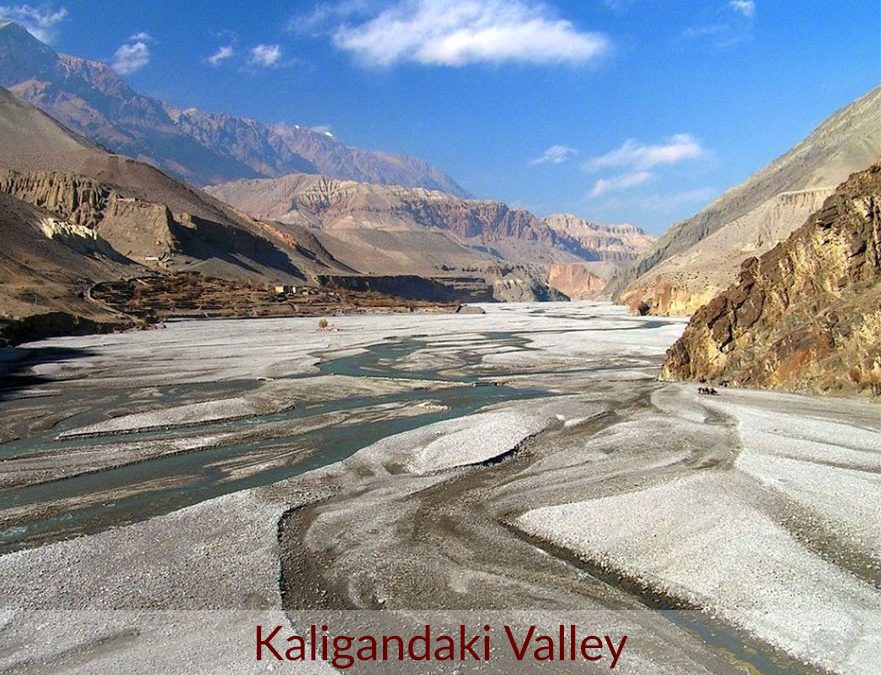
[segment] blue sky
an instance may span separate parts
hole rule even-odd
[[[633,222],[657,233],[699,209],[800,140],[828,115],[879,84],[881,73],[881,11],[878,0],[549,0],[341,0],[243,3],[239,0],[122,2],[70,0],[27,8],[0,0],[0,15],[22,18],[58,50],[111,63],[133,87],[181,106],[223,111],[266,121],[327,127],[348,144],[420,156],[448,172],[475,196],[499,199],[544,214],[563,210],[606,222]]]

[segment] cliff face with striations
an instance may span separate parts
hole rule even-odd
[[[552,214],[543,219],[554,230],[573,238],[580,242],[584,248],[597,251],[601,260],[617,262],[631,262],[635,260],[651,246],[655,239],[633,224],[603,224],[587,220],[571,214]]]
[[[881,162],[850,177],[792,237],[760,257],[745,260],[738,282],[697,311],[682,337],[669,351],[661,376],[665,379],[691,379],[726,380],[735,385],[832,394],[865,393],[881,396]]]
[[[591,299],[600,297],[606,285],[606,279],[590,271],[584,264],[576,263],[552,264],[548,266],[547,282],[550,287],[558,290],[573,300]]]
[[[48,210],[72,224],[93,228],[101,218],[101,214],[106,204],[110,190],[93,179],[51,171],[22,172],[9,170],[0,170],[0,191],[20,200]]]
[[[852,173],[867,168],[881,153],[881,87],[876,89],[832,115],[804,140],[743,183],[729,190],[697,215],[672,227],[645,252],[635,265],[612,281],[609,291],[618,302],[658,315],[693,314],[706,298],[728,287],[737,277],[740,263],[747,258],[761,255],[783,241],[813,213],[842,181]]]
[[[20,201],[45,210],[68,227],[49,228],[63,238],[74,227],[87,229],[102,241],[108,243],[118,255],[149,268],[166,271],[176,266],[187,268],[196,262],[211,259],[223,262],[212,263],[217,271],[236,276],[247,276],[246,270],[223,259],[235,256],[251,257],[254,261],[260,260],[291,275],[299,273],[291,261],[268,240],[228,222],[205,219],[186,212],[175,214],[165,204],[124,194],[108,185],[86,176],[48,171],[0,171],[0,191]]]
[[[502,261],[523,265],[546,265],[556,263],[634,260],[649,237],[632,226],[603,226],[569,216],[550,217],[544,220],[525,210],[510,207],[498,201],[467,199],[432,190],[346,181],[305,174],[292,174],[276,179],[242,180],[205,188],[210,194],[257,217],[314,227],[352,245],[357,244],[356,257],[348,258],[342,248],[338,257],[357,269],[388,273],[391,265],[409,265],[411,270],[421,270],[426,266],[463,268],[484,265],[489,261]],[[371,253],[374,249],[397,252],[397,262]]]

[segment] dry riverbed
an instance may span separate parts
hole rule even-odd
[[[876,406],[726,389],[717,397],[700,397],[690,385],[666,385],[654,379],[664,352],[684,328],[681,321],[628,317],[623,309],[595,303],[488,306],[486,314],[335,317],[336,331],[318,331],[315,320],[293,319],[172,323],[164,330],[42,341],[5,356],[14,366],[0,397],[0,574],[0,669],[15,672],[262,672],[268,662],[254,662],[255,623],[298,628],[318,619],[352,631],[358,626],[463,623],[513,626],[575,624],[588,631],[631,636],[615,668],[624,673],[877,672],[881,667],[881,424]],[[501,657],[460,671],[434,663],[426,672],[532,672]],[[333,672],[330,667],[284,665],[302,673]],[[571,665],[551,663],[540,672],[571,672]],[[607,671],[609,658],[592,665]]]

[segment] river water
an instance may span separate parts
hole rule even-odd
[[[614,310],[573,307],[500,308],[495,316],[470,318],[339,319],[340,334],[319,334],[305,323],[266,322],[189,324],[161,333],[57,341],[34,349],[35,375],[23,366],[0,393],[0,424],[7,442],[0,444],[0,470],[26,464],[31,458],[64,464],[67,458],[99,447],[159,444],[182,440],[217,437],[215,444],[45,482],[0,489],[0,553],[22,550],[160,516],[226,494],[271,485],[335,463],[380,440],[435,423],[535,399],[569,400],[585,394],[613,408],[612,422],[655,415],[655,424],[669,413],[655,409],[650,396],[661,387],[653,379],[665,350],[681,329],[681,322],[630,318]],[[269,383],[296,386],[313,378],[395,382],[395,388],[341,395],[336,391],[292,401],[279,400],[277,408],[253,415],[113,433],[59,436],[119,416],[134,402],[137,411],[247,396]],[[625,592],[643,606],[664,611],[670,621],[737,664],[757,672],[803,672],[801,665],[732,627],[693,611],[667,595],[649,593],[569,552],[536,543],[545,556],[577,569],[589,579]],[[634,453],[632,463],[613,464],[630,451],[609,435],[608,465],[572,464],[572,486],[561,483],[548,503],[589,498],[577,485],[591,486],[597,497],[612,493],[601,482],[587,483],[592,473],[607,471],[610,486],[630,472],[634,482],[671,478],[655,470],[656,455],[675,439],[658,437],[645,455]],[[594,430],[563,427],[564,414],[556,425],[564,428],[522,462],[523,472],[499,481],[502,496],[538,466],[556,479],[554,464],[574,447],[591,457]],[[536,468],[535,489],[524,489],[523,502],[533,509],[532,493],[544,489],[542,472]],[[702,470],[700,462],[676,464],[676,471]],[[37,349],[48,349],[55,359],[36,358]],[[311,357],[318,358],[314,368],[299,367]]]

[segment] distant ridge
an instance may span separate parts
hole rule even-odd
[[[573,216],[550,216],[544,220],[529,212],[491,200],[461,199],[439,191],[346,181],[308,174],[293,174],[275,179],[240,180],[206,188],[208,193],[257,217],[315,228],[334,237],[335,245],[324,239],[328,249],[345,241],[348,247],[336,256],[359,270],[380,273],[384,271],[434,273],[443,268],[462,268],[503,263],[544,268],[546,275],[548,264],[597,263],[599,269],[634,259],[654,240],[633,225],[618,226],[593,223]]]
[[[0,84],[51,115],[73,130],[116,152],[154,164],[170,174],[199,186],[242,178],[275,177],[295,172],[319,173],[340,178],[434,189],[465,197],[468,193],[450,177],[421,160],[396,154],[365,150],[343,144],[334,137],[298,125],[265,125],[256,121],[223,114],[180,109],[131,89],[107,64],[57,53],[14,21],[0,23]]]

